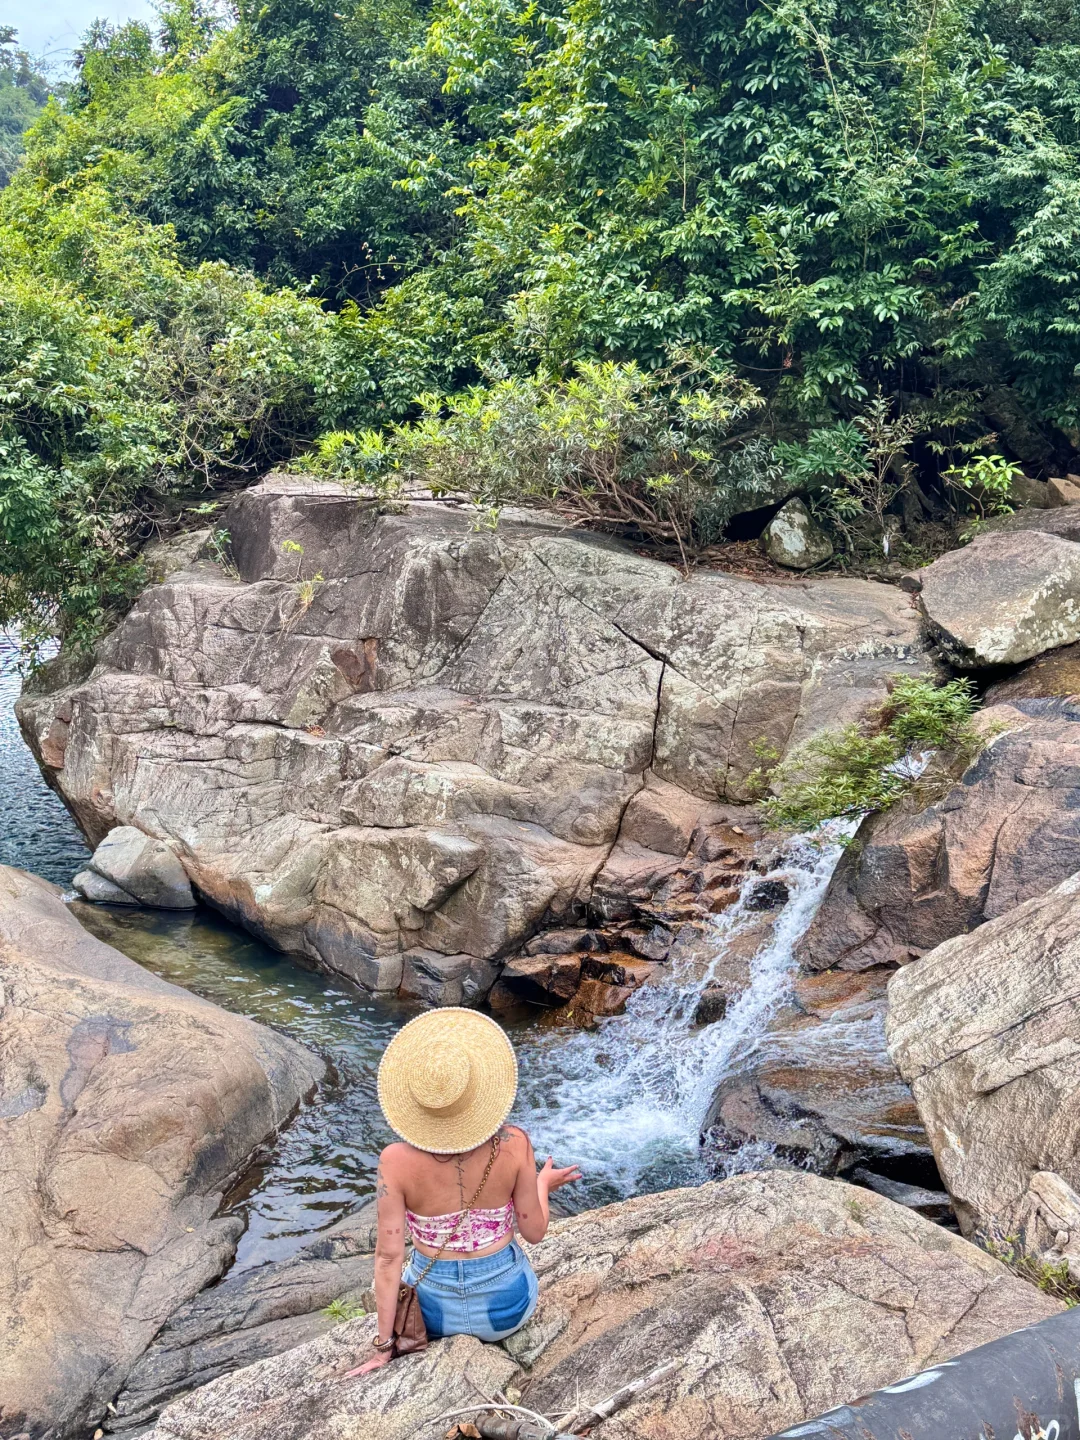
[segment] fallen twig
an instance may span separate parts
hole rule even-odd
[[[456,1418],[465,1414],[473,1414],[484,1411],[511,1411],[534,1422],[543,1436],[550,1437],[557,1432],[552,1422],[542,1415],[525,1407],[502,1403],[488,1402],[488,1403],[465,1406],[434,1417],[423,1423],[432,1425]],[[493,1435],[490,1440],[497,1440]],[[508,1435],[505,1440],[512,1440]]]
[[[685,1358],[680,1357],[666,1362],[645,1375],[636,1379],[621,1387],[605,1399],[592,1406],[573,1412],[559,1424],[555,1434],[579,1434],[597,1424],[633,1401],[639,1394],[661,1382],[682,1367]]]

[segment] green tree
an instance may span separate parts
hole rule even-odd
[[[16,47],[16,30],[7,26],[0,26],[0,189],[8,183],[23,152],[23,135],[40,114],[50,91],[49,84],[26,52]]]

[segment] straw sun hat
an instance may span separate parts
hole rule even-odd
[[[475,1148],[493,1136],[507,1117],[514,1102],[518,1083],[517,1060],[507,1035],[494,1020],[469,1008],[447,1007],[425,1013],[405,1025],[388,1044],[378,1070],[378,1095],[381,1108],[392,1129],[404,1140],[418,1149],[437,1154],[458,1154]]]

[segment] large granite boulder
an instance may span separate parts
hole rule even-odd
[[[8,1436],[24,1430],[43,1440],[79,1432],[97,1420],[168,1315],[227,1268],[243,1224],[236,1218],[215,1218],[225,1189],[258,1144],[274,1132],[323,1073],[321,1062],[290,1040],[162,981],[84,931],[69,913],[54,886],[18,871],[0,867],[0,1234],[0,1423]]]
[[[920,809],[917,796],[865,821],[837,867],[824,900],[798,948],[799,959],[810,968],[858,970],[876,966],[902,964],[1048,890],[1080,868],[1080,703],[1059,699],[1018,700],[983,710],[979,722],[994,738],[942,800]]]
[[[760,740],[782,752],[825,726],[857,719],[884,697],[888,676],[929,670],[917,615],[899,590],[866,581],[825,578],[767,585],[716,572],[691,577],[595,536],[566,533],[536,517],[505,516],[497,530],[478,529],[468,508],[424,501],[385,514],[332,486],[275,477],[239,496],[228,513],[236,575],[202,560],[147,591],[102,647],[89,679],[26,693],[19,710],[25,733],[48,776],[95,842],[116,825],[132,825],[170,845],[203,896],[275,944],[384,992],[402,985],[408,952],[412,991],[474,988],[483,972],[462,960],[444,977],[430,955],[501,959],[542,926],[580,920],[601,874],[611,910],[623,880],[645,888],[681,857],[652,850],[610,863],[627,807],[649,779],[699,806],[747,799]],[[679,832],[687,806],[679,800],[666,831]]]
[[[671,1377],[592,1430],[599,1440],[728,1440],[761,1436],[1049,1315],[1062,1308],[969,1243],[877,1194],[801,1173],[775,1171],[637,1198],[558,1222],[531,1254],[541,1283],[540,1306],[526,1327],[500,1348],[465,1337],[433,1343],[427,1351],[350,1382],[335,1377],[371,1339],[373,1321],[357,1320],[314,1342],[216,1381],[165,1409],[153,1434],[159,1440],[411,1440],[426,1422],[502,1391],[520,1392],[522,1404],[547,1415],[597,1401],[672,1358],[683,1363]]]
[[[972,933],[952,939],[894,975],[889,988],[888,1041],[891,1054],[911,1088],[964,1231],[1003,1236],[1013,1234],[1023,1216],[1033,1175],[1056,1171],[1072,1189],[1080,1189],[1080,875],[1075,875],[1048,893],[1027,901]]]
[[[929,625],[947,658],[961,669],[1016,664],[1053,649],[1080,640],[1080,546],[1041,527],[982,535],[965,547],[948,553],[918,572],[920,603]]]

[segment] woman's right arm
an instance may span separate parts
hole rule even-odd
[[[374,1266],[374,1286],[377,1314],[377,1342],[383,1343],[392,1337],[405,1253],[405,1199],[396,1172],[393,1152],[396,1146],[389,1146],[381,1153],[377,1175],[377,1238]],[[377,1350],[365,1364],[348,1372],[346,1378],[380,1367],[392,1359],[391,1350]]]

